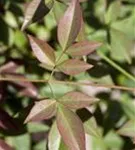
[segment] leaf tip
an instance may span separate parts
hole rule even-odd
[[[29,119],[27,118],[25,119],[23,124],[27,124],[29,121]]]
[[[25,20],[23,23],[22,28],[21,26],[21,31],[24,31],[29,23],[29,21]]]
[[[91,64],[88,64],[87,66],[87,70],[93,68],[95,66]]]

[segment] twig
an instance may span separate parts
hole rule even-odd
[[[99,87],[103,87],[113,89],[123,90],[128,91],[135,92],[135,88],[129,87],[120,86],[114,85],[98,84],[92,83],[80,82],[66,81],[50,80],[49,83],[54,84],[52,83],[59,84],[65,84],[77,86],[88,86]],[[0,77],[0,81],[11,81],[26,82],[41,83],[48,83],[48,80],[31,79],[21,78],[12,78]]]

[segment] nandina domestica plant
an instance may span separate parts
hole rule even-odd
[[[30,105],[26,105],[26,107],[13,118],[6,112],[0,108],[0,127],[2,127],[2,132],[6,134],[6,133],[10,132],[10,134],[15,136],[26,133],[35,133],[35,130],[42,132],[47,131],[47,142],[46,146],[48,150],[92,150],[90,144],[91,146],[90,138],[94,136],[93,141],[103,150],[112,149],[109,139],[111,136],[115,139],[116,137],[116,147],[120,145],[122,148],[122,141],[119,137],[130,139],[133,145],[135,137],[135,128],[134,109],[131,109],[127,114],[129,118],[118,116],[131,107],[132,103],[128,104],[125,100],[126,95],[124,95],[121,101],[122,108],[118,108],[119,104],[114,102],[115,98],[119,97],[119,90],[134,92],[135,89],[131,87],[118,86],[113,84],[107,84],[106,79],[102,81],[106,83],[98,84],[94,83],[96,80],[89,77],[92,73],[93,69],[97,70],[96,75],[98,76],[100,72],[95,64],[98,63],[100,68],[100,57],[110,64],[110,65],[130,79],[135,83],[135,77],[131,75],[103,54],[106,54],[104,46],[111,48],[110,45],[98,40],[88,40],[85,31],[86,27],[85,26],[86,21],[83,16],[83,11],[85,0],[32,0],[25,5],[24,19],[21,30],[26,36],[33,54],[37,59],[35,65],[44,70],[47,75],[45,78],[39,79],[28,79],[24,75],[17,73],[18,65],[12,62],[0,67],[1,81],[7,81],[15,87],[20,88],[20,95],[26,96],[31,98],[34,100]],[[29,31],[29,26],[34,23],[42,23],[42,19],[47,17],[47,15],[53,11],[54,15],[53,18],[56,24],[56,31],[51,33],[55,35],[55,42],[46,41],[41,38],[39,38]],[[114,49],[115,42],[114,38],[118,34],[114,29],[108,30],[112,21],[109,18],[112,8],[109,8],[107,13],[105,16],[105,27],[107,26],[108,37],[111,38],[113,44],[111,49]],[[50,94],[45,93],[45,97],[38,93],[38,89],[30,82],[42,83],[42,86],[47,86],[50,92]],[[8,144],[2,139],[0,139],[0,149],[7,150],[13,150],[12,142]],[[102,90],[113,102],[107,107],[108,101],[102,102],[102,95],[95,95]],[[125,51],[124,57],[126,54],[125,60],[130,63],[130,58]],[[94,62],[87,58],[95,56],[98,59]],[[46,123],[51,129],[44,129],[42,125]],[[115,3],[114,3],[112,7],[116,7],[120,5],[120,1]],[[66,85],[70,89],[63,91],[64,87],[60,85]],[[109,130],[111,130],[110,136],[106,134]],[[116,108],[117,112],[113,111],[112,107]],[[36,145],[36,140],[30,145]],[[108,89],[115,89],[114,93]],[[118,35],[122,40],[124,36]],[[29,139],[26,134],[26,137],[21,139]],[[97,55],[93,55],[97,49]],[[34,70],[32,65],[29,67]],[[111,17],[115,20],[115,16]],[[56,92],[60,89],[60,93]],[[103,100],[107,98],[103,96]],[[21,126],[27,126],[25,128]],[[60,75],[62,78],[59,79]],[[103,121],[103,116],[105,117]],[[37,135],[35,139],[39,136]],[[38,150],[38,148],[33,149]]]
[[[37,58],[42,64],[45,68],[51,70],[52,72],[48,80],[48,84],[50,85],[50,89],[53,84],[52,77],[56,70],[64,73],[68,75],[73,76],[80,73],[92,68],[93,65],[86,63],[82,58],[87,55],[93,52],[97,48],[102,44],[98,42],[90,42],[85,40],[77,41],[76,40],[80,32],[82,32],[83,24],[82,11],[78,0],[73,0],[67,4],[67,9],[63,15],[58,22],[57,35],[58,39],[61,49],[61,53],[59,57],[55,57],[55,50],[47,43],[30,35],[28,35],[29,40],[34,54]],[[56,117],[56,121],[57,127],[62,138],[67,147],[72,150],[85,150],[86,148],[85,133],[82,121],[80,119],[73,110],[75,110],[89,106],[97,102],[96,98],[92,97],[86,95],[81,92],[75,91],[67,93],[58,99],[54,97],[43,100],[36,102],[26,119],[25,122],[26,123],[30,121],[41,121],[45,119],[49,119],[55,115]],[[36,10],[40,10],[40,1],[34,0],[29,5],[26,11],[26,13],[23,26],[21,27],[23,31],[27,26],[34,18],[36,14]],[[64,54],[71,56],[72,57],[65,60],[60,61]],[[52,144],[49,144],[49,149],[52,150]],[[34,11],[33,15],[30,11]],[[49,140],[49,143],[53,142]]]

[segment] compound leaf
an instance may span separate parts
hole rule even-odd
[[[135,138],[135,120],[131,120],[127,122],[123,127],[118,130],[118,133],[121,135],[130,137]]]

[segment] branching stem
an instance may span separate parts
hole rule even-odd
[[[65,52],[65,50],[63,50],[61,54],[56,61],[55,65],[49,77],[48,82],[50,89],[52,93],[53,97],[55,96],[52,88],[50,82],[52,78],[54,73],[55,73],[55,69],[57,66],[60,60],[64,54]]]

